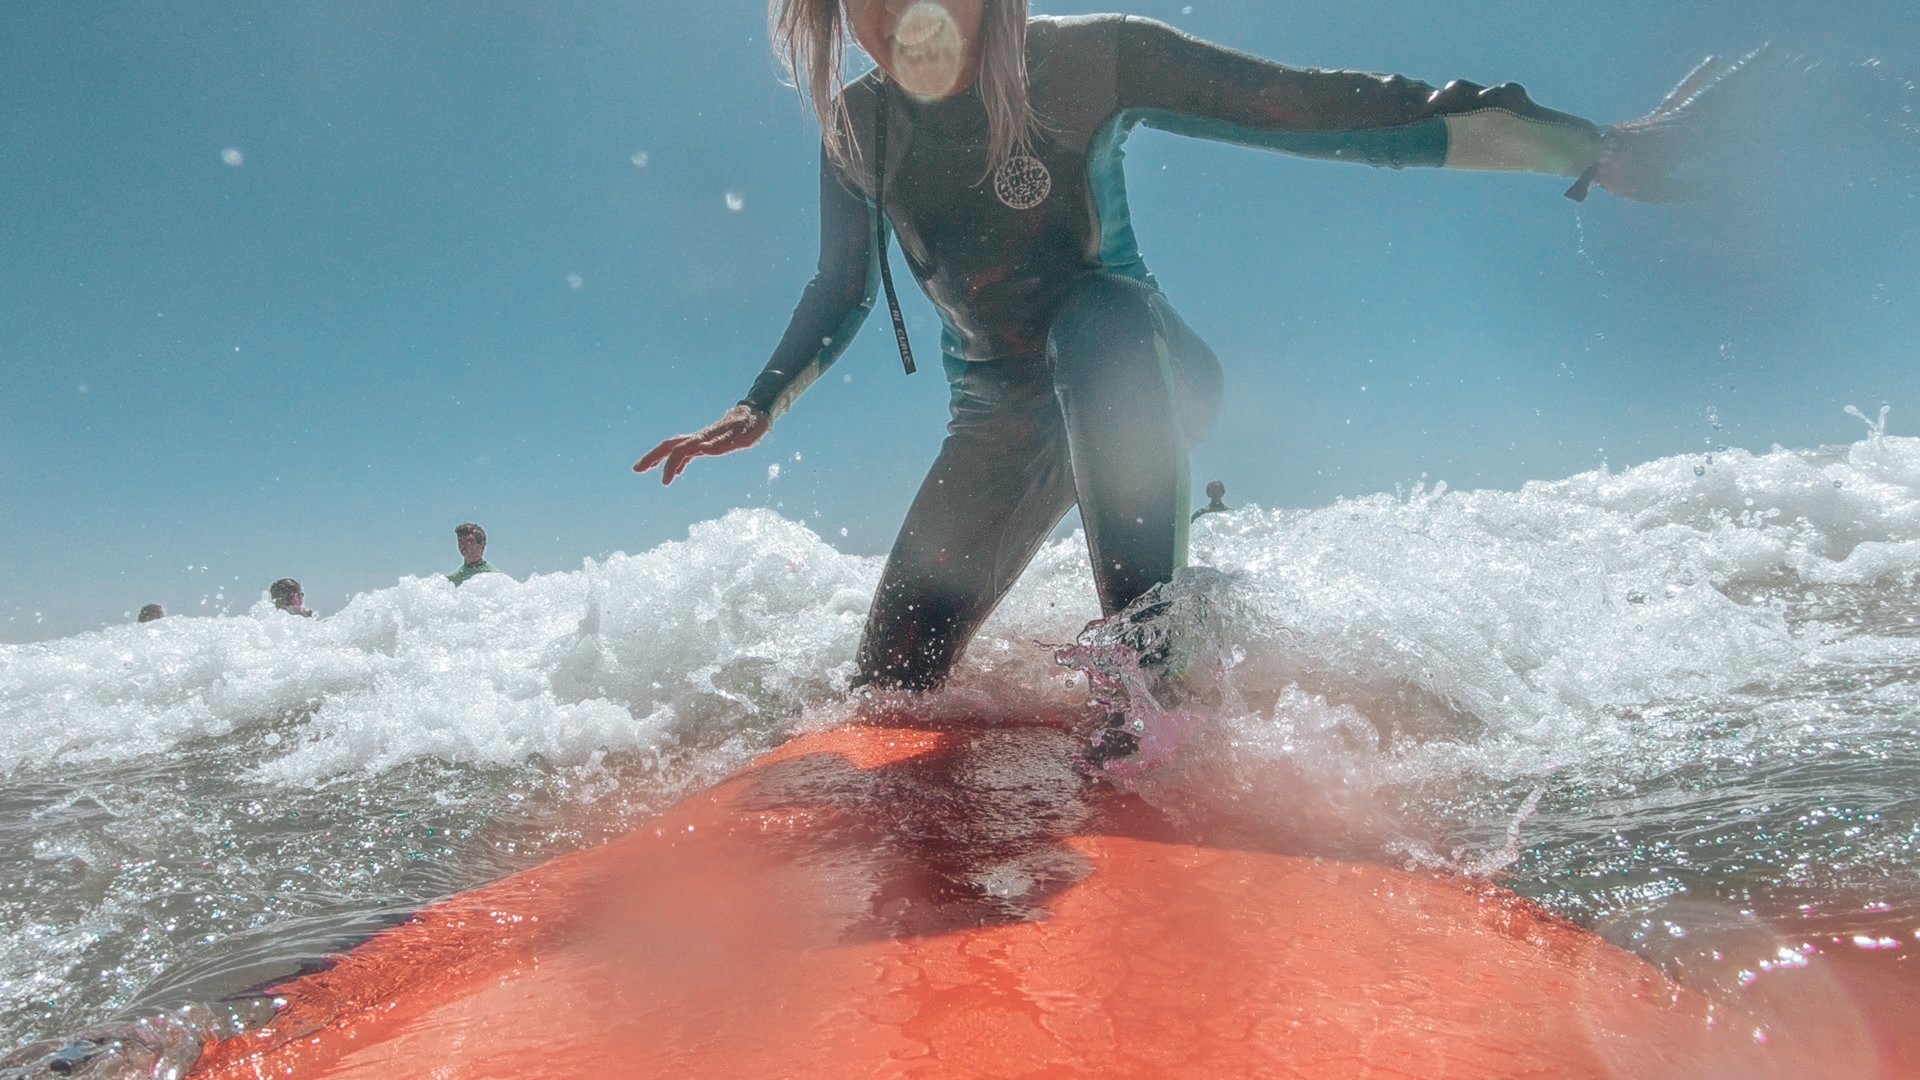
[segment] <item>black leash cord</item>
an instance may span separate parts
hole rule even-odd
[[[889,93],[884,81],[876,80],[875,191],[876,214],[875,239],[881,246],[879,257],[880,272],[897,343],[906,373],[912,375],[916,370],[909,339],[891,275],[889,235],[886,228],[884,190],[887,157],[886,142],[889,114]]]

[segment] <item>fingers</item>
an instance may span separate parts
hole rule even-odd
[[[737,448],[738,444],[737,434],[728,428],[690,437],[668,458],[663,477],[663,484],[669,484],[696,458],[702,456],[721,456]]]
[[[1721,61],[1717,56],[1709,55],[1698,64],[1665,98],[1651,115],[1656,118],[1671,113],[1682,107],[1703,88],[1720,75]]]
[[[700,433],[667,439],[649,452],[632,467],[636,473],[644,473],[664,464],[662,475],[662,485],[671,483],[684,469],[688,461],[703,452]]]
[[[662,473],[662,486],[670,485],[677,476],[683,471],[693,455],[687,448],[681,448],[672,453],[666,460]]]
[[[694,457],[701,456],[711,456],[726,452],[724,447],[716,448],[711,437],[704,437],[704,432],[672,439],[658,447],[634,467],[637,472],[644,472],[655,464],[664,463],[661,478],[663,486],[671,484],[685,469]]]
[[[657,465],[688,437],[682,436],[665,440],[647,453],[632,467],[636,473],[643,473],[649,471]]]
[[[662,480],[663,485],[671,484],[688,466],[694,458],[701,456],[717,456],[726,452],[729,448],[715,445],[711,440],[702,440],[695,436],[686,438],[667,458],[663,471]]]
[[[740,408],[697,432],[668,439],[643,456],[633,467],[635,472],[644,473],[656,467],[662,467],[662,485],[671,484],[693,459],[700,456],[719,456],[754,444],[765,428],[764,414]]]

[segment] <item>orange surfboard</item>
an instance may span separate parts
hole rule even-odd
[[[922,1077],[1619,1077],[1817,1073],[1634,956],[1494,885],[1244,846],[1209,847],[1182,840],[1150,806],[1074,769],[1075,742],[1061,723],[892,718],[801,737],[629,836],[440,902],[345,954],[330,968],[275,987],[287,1006],[268,1026],[206,1048],[194,1078]]]

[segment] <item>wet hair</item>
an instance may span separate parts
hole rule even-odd
[[[1218,480],[1213,480],[1208,483],[1205,490],[1210,499],[1219,499],[1223,497],[1225,492],[1225,487],[1223,482]]]
[[[303,594],[303,588],[298,580],[290,578],[281,578],[272,583],[269,588],[269,594],[276,604],[280,604],[290,600],[295,594]]]
[[[143,623],[153,621],[164,617],[165,613],[163,606],[157,603],[150,603],[141,607],[138,613],[137,621]]]
[[[485,530],[478,524],[471,522],[466,522],[455,527],[454,532],[457,539],[463,539],[469,536],[476,538],[484,546],[487,541]]]
[[[842,0],[769,0],[769,28],[775,54],[818,117],[828,158],[850,175],[860,176],[862,185],[870,185],[863,169],[853,168],[858,152],[841,92],[844,87],[845,52],[850,35]],[[984,0],[981,20],[980,67],[976,82],[989,121],[988,175],[1028,147],[1037,124],[1029,99],[1026,64],[1027,0]]]

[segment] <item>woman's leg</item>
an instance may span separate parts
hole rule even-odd
[[[1221,394],[1219,361],[1158,291],[1131,279],[1098,274],[1077,289],[1055,317],[1048,340],[1048,357],[1066,430],[1073,476],[1103,613],[1112,615],[1155,585],[1171,580],[1174,570],[1185,563],[1188,514],[1188,446],[1210,424]]]
[[[942,683],[974,634],[1075,500],[1064,432],[1043,364],[1027,360],[972,365],[956,387],[950,431],[904,522],[878,586],[858,654],[858,673],[854,683],[928,691]]]

